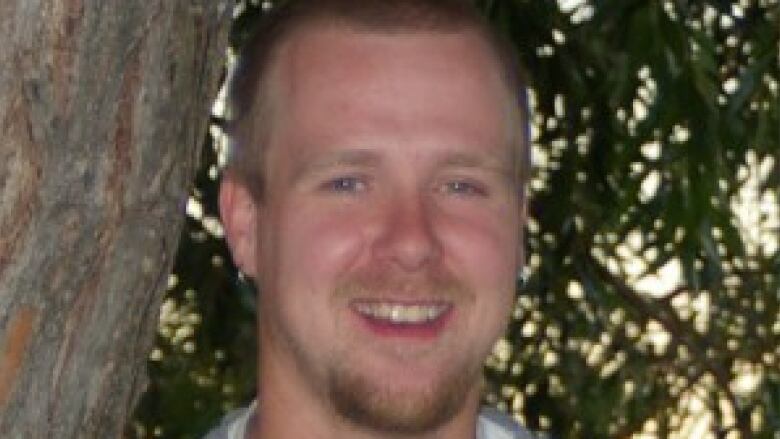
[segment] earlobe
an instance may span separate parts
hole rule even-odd
[[[248,188],[241,182],[239,178],[228,171],[224,175],[220,186],[219,197],[219,208],[227,242],[236,266],[246,275],[252,278],[256,276],[256,259],[257,207],[254,199]]]

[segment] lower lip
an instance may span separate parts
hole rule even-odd
[[[395,323],[388,320],[382,320],[370,317],[353,310],[365,327],[374,334],[384,337],[392,337],[416,339],[432,339],[437,337],[443,330],[447,322],[451,318],[452,312],[451,306],[435,319],[420,323]]]

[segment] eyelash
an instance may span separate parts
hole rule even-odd
[[[368,183],[364,177],[358,176],[342,176],[333,178],[325,182],[321,185],[321,189],[329,192],[350,194],[364,191],[367,189]],[[484,185],[470,181],[460,180],[452,180],[444,183],[441,190],[446,194],[458,196],[479,196],[483,197],[488,195],[488,192]]]
[[[363,178],[356,176],[343,176],[334,178],[322,184],[322,188],[327,191],[339,193],[352,193],[364,190],[366,189],[367,184]]]
[[[484,186],[473,182],[460,180],[456,180],[445,183],[445,192],[460,196],[487,196],[487,191]]]

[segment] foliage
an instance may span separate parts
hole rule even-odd
[[[187,208],[188,220],[181,237],[177,258],[161,312],[156,345],[149,361],[150,384],[135,414],[136,418],[127,429],[126,437],[198,438],[215,425],[224,413],[247,403],[254,395],[254,373],[256,369],[255,316],[255,294],[250,284],[239,278],[230,258],[217,217],[217,151],[211,135],[204,144],[203,166],[197,177]]]
[[[532,131],[536,170],[531,186],[532,202],[528,233],[528,268],[509,331],[488,361],[488,401],[516,414],[526,424],[553,437],[626,437],[643,432],[649,437],[774,438],[780,429],[780,200],[780,122],[779,75],[780,7],[776,0],[709,1],[595,0],[482,0],[477,3],[501,31],[515,44],[529,74],[533,108]],[[236,277],[213,221],[216,180],[214,147],[206,145],[207,160],[194,194],[207,213],[191,217],[181,245],[176,284],[168,291],[172,309],[192,311],[196,325],[176,337],[183,324],[161,325],[158,350],[150,364],[152,384],[137,415],[136,437],[150,436],[156,426],[162,427],[161,437],[198,437],[226,410],[251,398],[254,357],[251,290]],[[262,12],[262,6],[250,2],[236,21],[233,39],[235,44]]]

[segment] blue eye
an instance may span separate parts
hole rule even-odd
[[[446,183],[446,188],[447,192],[458,195],[485,195],[486,191],[479,185],[464,181],[454,181]]]
[[[361,179],[357,177],[339,177],[325,182],[324,189],[336,192],[356,192],[366,189],[366,183]]]

